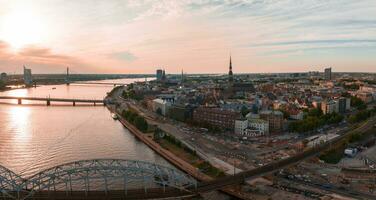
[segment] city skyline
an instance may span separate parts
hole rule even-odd
[[[0,0],[0,72],[22,73],[23,65],[30,67],[34,73],[63,73],[68,65],[75,73],[155,73],[156,68],[164,68],[167,72],[179,74],[183,68],[185,73],[227,73],[229,56],[231,52],[235,73],[268,73],[322,71],[327,67],[332,67],[334,72],[376,72],[375,60],[376,44],[376,21],[370,19],[375,18],[376,2],[370,0],[364,1],[329,1],[309,0],[301,1],[299,5],[293,0],[273,1],[243,1],[239,0],[229,1],[143,1],[87,1],[14,1]]]

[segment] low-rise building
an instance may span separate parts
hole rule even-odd
[[[290,118],[296,120],[303,120],[304,116],[304,115],[303,111],[296,109],[291,109],[287,111],[289,115]]]
[[[369,103],[373,101],[373,97],[372,93],[368,92],[358,92],[356,96],[364,102],[367,103]]]
[[[153,111],[164,116],[168,113],[169,108],[171,105],[171,103],[167,101],[165,101],[161,99],[158,98],[153,100]]]
[[[173,119],[184,122],[185,121],[192,118],[193,111],[193,107],[189,105],[177,104],[172,104],[168,111],[168,116]]]
[[[240,112],[237,112],[229,110],[224,110],[219,108],[203,107],[197,107],[193,112],[193,120],[199,123],[207,123],[213,126],[216,126],[225,129],[233,130],[235,125],[235,120],[241,117],[241,116]]]
[[[276,111],[266,110],[264,111],[260,111],[260,118],[265,120],[268,121],[269,125],[269,130],[271,133],[275,133],[282,132],[283,130],[283,124],[284,120],[283,117],[283,113],[280,111]]]
[[[255,129],[259,131],[264,135],[269,134],[269,122],[265,120],[259,119],[250,119],[248,122],[248,126]]]
[[[314,108],[321,109],[322,103],[322,101],[320,100],[314,100],[312,103],[312,105]]]
[[[234,128],[235,134],[242,135],[246,132],[245,131],[248,127],[248,120],[246,119],[238,119],[236,120],[235,121],[235,126]]]
[[[373,98],[373,100],[376,100],[376,85],[362,85],[364,86],[360,86],[359,90],[363,92],[368,92],[372,94]]]
[[[250,137],[257,137],[264,136],[265,134],[265,133],[259,130],[255,129],[254,129],[250,127],[251,128],[247,128],[244,132],[243,136]]]
[[[336,101],[331,100],[327,100],[322,102],[321,109],[324,115],[325,114],[338,113],[339,109],[338,102]]]

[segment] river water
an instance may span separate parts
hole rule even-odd
[[[0,107],[0,164],[21,175],[27,177],[48,168],[65,163],[80,160],[103,158],[108,158],[149,161],[164,165],[169,165],[166,161],[141,142],[136,139],[132,134],[117,121],[113,120],[110,113],[106,107],[87,104],[86,105],[77,103],[75,107],[68,103],[59,103],[51,102],[52,106],[46,106],[46,102],[33,102],[23,101],[21,105],[17,105],[17,100],[1,100]],[[12,90],[4,92],[0,92],[0,96],[21,96],[61,98],[102,99],[114,86],[94,85],[86,85],[72,84],[68,86],[64,85],[51,85],[34,88]],[[104,82],[130,83],[139,80],[135,79],[121,79],[119,80],[99,81]]]

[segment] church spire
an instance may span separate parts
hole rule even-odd
[[[232,83],[233,82],[233,78],[232,65],[231,55],[230,55],[229,70],[229,75],[228,73],[229,77],[229,82]]]

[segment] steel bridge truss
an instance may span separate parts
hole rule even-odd
[[[188,191],[188,189],[197,188],[197,182],[191,177],[181,172],[171,168],[147,162],[141,161],[113,159],[96,159],[94,160],[84,160],[64,164],[45,170],[26,179],[19,176],[7,168],[0,166],[0,190],[3,197],[18,199],[25,199],[31,197],[37,192],[64,191],[68,194],[74,191],[85,191],[85,193],[92,191],[103,191],[106,193],[112,190],[123,190],[126,196],[129,189],[143,188],[144,192],[147,193],[148,188],[163,188],[163,192],[167,188],[174,188],[183,191]]]

